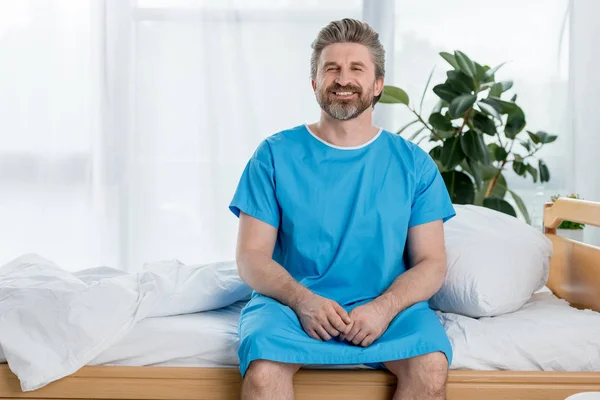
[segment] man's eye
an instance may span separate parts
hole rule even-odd
[[[355,67],[351,69],[354,69],[352,70],[358,71],[362,71],[362,69],[357,67]]]

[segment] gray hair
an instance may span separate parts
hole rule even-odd
[[[379,35],[365,22],[353,19],[346,18],[341,20],[331,22],[320,31],[311,46],[313,50],[311,58],[311,78],[316,79],[318,61],[324,48],[328,45],[336,43],[357,43],[366,46],[369,50],[372,56],[375,67],[375,74],[376,78],[383,78],[385,75],[385,51],[379,39]],[[381,98],[381,94],[375,97],[373,105]]]

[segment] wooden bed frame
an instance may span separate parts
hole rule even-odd
[[[235,368],[86,366],[74,374],[32,392],[22,392],[18,380],[6,365],[0,365],[0,399],[125,399],[130,400],[153,399],[175,399],[221,400],[238,399],[241,385],[239,371]],[[545,233],[555,245],[548,286],[555,294],[579,308],[589,308],[600,312],[600,248],[556,236],[556,228],[563,219],[600,227],[600,203],[570,199],[560,199],[554,204],[547,204],[544,211],[544,225]],[[451,370],[448,377],[447,400],[563,400],[570,395],[581,392],[600,391],[600,371],[587,373],[577,372],[464,371]],[[368,370],[301,370],[294,379],[296,398],[302,400],[334,400],[363,399],[376,400],[391,399],[396,384],[395,377],[388,372]]]

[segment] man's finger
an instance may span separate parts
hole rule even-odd
[[[328,315],[328,320],[331,325],[340,333],[345,333],[349,330],[349,325],[346,325],[341,318],[337,313],[333,313]]]
[[[338,336],[340,332],[333,326],[327,321],[326,323],[322,325],[322,326],[331,337],[336,337]]]
[[[368,334],[362,341],[359,346],[366,347],[370,346],[373,343],[374,339],[373,341],[374,336],[372,334]]]
[[[321,339],[317,333],[313,330],[311,329],[306,331],[309,336],[314,339],[321,341]]]
[[[334,307],[337,313],[342,319],[344,323],[349,324],[352,322],[352,321],[346,310],[337,303],[333,303],[334,305]]]
[[[351,340],[353,344],[358,345],[361,343],[368,334],[368,333],[369,332],[360,330],[362,331],[358,332],[356,336]]]
[[[319,326],[315,328],[316,333],[318,334],[323,341],[327,341],[331,339],[331,336],[326,332],[324,328]]]
[[[360,327],[356,324],[355,323],[351,330],[345,337],[347,341],[351,342],[360,331]]]

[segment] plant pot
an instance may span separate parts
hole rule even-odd
[[[563,237],[571,239],[579,242],[583,242],[584,236],[584,229],[557,229],[557,235]]]

